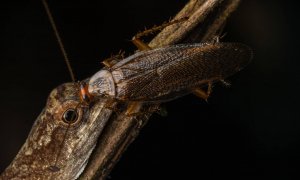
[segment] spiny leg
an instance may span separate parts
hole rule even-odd
[[[224,34],[224,30],[226,23],[223,23],[219,29],[212,38],[212,39],[208,41],[214,44],[219,43],[221,39],[223,39],[226,35],[227,33],[225,32]]]
[[[149,46],[147,45],[149,44],[144,43],[142,40],[138,39],[134,36],[132,39],[132,43],[138,48],[138,50],[142,51],[146,50],[150,50],[153,49]]]
[[[223,39],[226,35],[226,33],[225,33],[221,35],[216,35],[211,39],[210,43],[215,44],[220,43],[220,40]]]
[[[228,81],[223,80],[225,79],[221,79],[220,82],[227,87],[231,86],[231,83]]]
[[[142,103],[138,101],[134,101],[127,103],[127,107],[125,111],[125,115],[128,116],[134,116],[139,115],[140,112],[139,111],[142,106],[141,105]],[[115,112],[118,115],[122,113],[122,111],[118,108],[120,107],[116,107],[116,105],[115,100],[111,100],[113,101],[109,101],[105,106],[105,108],[110,109],[110,110]]]
[[[125,58],[124,57],[125,52],[121,50],[120,50],[117,55],[113,55],[110,57],[102,61],[102,64],[108,68],[110,68],[114,65],[119,61]]]
[[[130,116],[135,116],[139,114],[141,112],[139,111],[142,106],[142,103],[138,101],[132,101],[134,102],[129,102],[126,110],[125,115]]]
[[[132,39],[132,43],[141,51],[147,50],[151,50],[152,48],[147,44],[143,42],[140,38],[147,35],[152,34],[157,31],[161,30],[166,27],[170,25],[178,23],[184,21],[188,19],[189,18],[185,17],[183,18],[169,22],[166,22],[159,26],[155,26],[152,28],[136,34]],[[131,116],[138,115],[141,107],[142,102],[131,102],[129,103],[128,104],[127,109],[125,113],[126,115]]]
[[[197,88],[192,90],[193,94],[194,94],[202,99],[204,99],[206,102],[209,97],[212,91],[212,82],[208,82],[208,86],[206,91],[200,88]]]
[[[166,106],[161,106],[159,107],[154,111],[157,113],[157,114],[163,117],[167,117],[168,116],[168,112]]]
[[[116,113],[117,115],[121,113],[122,112],[118,109],[116,105],[117,105],[115,100],[113,99],[110,100],[106,103],[104,108],[108,109]]]
[[[132,38],[132,42],[138,49],[139,50],[143,51],[144,50],[148,50],[152,49],[148,44],[144,43],[141,39],[141,37],[149,35],[161,30],[170,25],[182,22],[188,19],[189,18],[185,17],[180,19],[168,22],[164,22],[163,24],[159,26],[155,26],[150,29],[147,29],[143,31],[138,33]]]
[[[150,29],[137,33],[132,39],[133,44],[140,50],[142,51],[144,50],[148,50],[152,49],[148,44],[144,43],[140,38],[147,35],[152,34],[157,31],[161,30],[164,28],[173,24],[179,23],[188,19],[189,18],[185,17],[180,19],[168,22],[166,22],[159,26],[155,26]],[[124,54],[125,53],[121,51],[116,55],[106,59],[102,62],[106,67],[110,68],[117,63],[119,59],[123,59]]]

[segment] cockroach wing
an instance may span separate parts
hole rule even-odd
[[[193,89],[204,85],[208,82],[223,79],[239,71],[249,63],[252,57],[252,51],[248,46],[237,43],[218,43],[210,44],[205,43],[201,44],[186,44],[167,47],[138,53],[125,59],[119,63],[112,67],[112,72],[116,85],[116,99],[135,101],[166,101],[186,94]]]

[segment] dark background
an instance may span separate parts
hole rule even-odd
[[[110,176],[113,179],[155,179],[174,178],[189,179],[193,177],[200,179],[212,179],[219,176],[234,179],[258,179],[273,178],[295,179],[291,176],[298,176],[300,165],[300,114],[298,106],[300,97],[299,47],[298,8],[294,1],[276,1],[244,0],[238,9],[229,20],[225,30],[227,34],[223,41],[243,42],[253,48],[254,54],[253,62],[245,69],[229,79],[232,85],[229,89],[217,83],[208,104],[192,95],[190,95],[164,104],[168,111],[168,117],[154,115],[135,142],[130,146]],[[0,76],[1,80],[0,97],[0,124],[0,171],[3,171],[16,154],[24,142],[34,121],[44,106],[49,92],[58,85],[71,80],[41,2],[32,1],[12,1],[0,4]],[[158,0],[145,1],[137,0],[100,2],[88,1],[65,1],[51,0],[49,4],[52,11],[78,79],[83,79],[97,72],[101,67],[100,61],[123,49],[131,53],[135,48],[128,40],[138,31],[156,24],[160,24],[175,14],[188,1]]]

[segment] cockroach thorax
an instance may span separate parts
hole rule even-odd
[[[101,70],[90,78],[88,88],[89,93],[94,96],[102,96],[100,95],[106,96],[115,97],[115,85],[114,80],[110,71],[106,70]]]

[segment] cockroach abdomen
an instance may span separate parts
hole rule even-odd
[[[116,71],[119,76],[116,85],[116,98],[132,101],[166,101],[185,95],[192,89],[206,85],[207,83],[227,78],[240,70],[248,64],[252,57],[252,51],[248,46],[237,43],[220,43],[208,44],[186,44],[167,47],[139,53],[125,59],[126,63],[123,63],[115,68],[112,68],[113,78]]]

